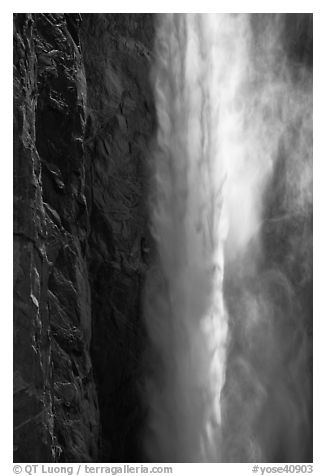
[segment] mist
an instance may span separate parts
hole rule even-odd
[[[307,461],[311,459],[311,362],[312,208],[312,76],[311,53],[307,46],[312,24],[310,15],[246,14],[157,14],[155,60],[152,75],[158,126],[156,140],[151,152],[152,184],[149,202],[152,232],[156,253],[154,262],[148,273],[143,305],[147,332],[150,344],[146,352],[147,373],[144,393],[148,409],[148,422],[145,441],[145,453],[150,461],[190,462]]]

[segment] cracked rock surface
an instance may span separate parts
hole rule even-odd
[[[149,257],[149,243],[145,202],[147,177],[146,158],[155,125],[153,103],[149,79],[149,69],[153,35],[153,16],[138,14],[14,14],[14,462],[37,462],[132,461],[141,459],[139,433],[144,415],[136,382],[139,377],[143,334],[140,318],[141,289]]]

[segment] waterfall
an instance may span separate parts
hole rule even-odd
[[[151,227],[156,249],[156,259],[148,273],[144,301],[144,311],[150,346],[148,353],[146,391],[149,413],[145,449],[149,459],[164,462],[206,462],[258,460],[266,456],[254,429],[267,397],[263,374],[281,371],[275,363],[257,371],[251,361],[252,348],[256,348],[255,339],[259,333],[260,346],[272,354],[277,348],[277,336],[267,330],[264,310],[271,307],[266,296],[257,298],[257,292],[243,285],[237,295],[229,290],[244,282],[249,283],[258,275],[263,254],[261,236],[265,198],[282,146],[286,156],[287,190],[287,212],[295,213],[311,204],[309,151],[311,96],[306,86],[307,81],[298,81],[291,76],[281,45],[281,18],[274,15],[257,18],[244,14],[163,14],[157,18],[156,60],[152,73],[158,124],[156,141],[151,158],[153,181],[151,200]],[[236,349],[236,326],[246,329],[247,350]],[[234,318],[238,311],[226,302],[228,297],[241,303],[241,321]],[[230,284],[225,282],[226,265],[228,270]],[[232,439],[236,444],[232,452],[228,447]]]

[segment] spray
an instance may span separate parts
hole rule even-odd
[[[277,346],[270,295],[253,284],[259,274],[264,252],[261,236],[266,191],[272,180],[281,147],[286,151],[287,191],[287,210],[304,209],[310,201],[309,128],[310,94],[301,84],[293,84],[280,44],[280,20],[276,15],[258,20],[265,23],[261,34],[250,15],[169,14],[157,16],[156,64],[153,69],[153,82],[158,122],[157,142],[153,155],[153,194],[151,200],[152,233],[156,244],[156,259],[148,273],[144,304],[144,311],[151,348],[148,353],[151,363],[146,384],[146,391],[149,413],[145,450],[151,461],[190,462],[253,461],[264,460],[264,445],[260,444],[257,427],[268,394],[265,373],[271,378],[281,369],[280,363],[262,368],[252,365],[253,356],[257,357],[257,346],[253,340],[259,337],[260,349],[266,346],[270,358]],[[300,131],[305,131],[300,143],[293,147],[294,133],[301,117]],[[304,167],[297,176],[305,182],[297,186],[295,161]],[[285,287],[292,288],[284,277]]]

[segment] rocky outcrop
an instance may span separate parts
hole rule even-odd
[[[14,51],[14,115],[15,119],[14,166],[14,375],[14,461],[90,461],[97,458],[98,426],[97,400],[89,351],[91,336],[91,305],[86,253],[88,226],[88,215],[85,194],[85,162],[83,141],[86,121],[86,81],[80,49],[73,36],[71,24],[76,23],[74,16],[43,14],[20,14],[15,16]]]
[[[151,15],[135,14],[16,14],[14,18],[14,349],[14,462],[135,461],[141,459],[140,436],[144,412],[136,382],[140,382],[141,348],[145,336],[140,321],[141,290],[149,254],[149,242],[145,201],[147,182],[146,160],[150,139],[155,126],[153,103],[149,79],[150,54],[153,37],[153,19]]]
[[[138,386],[142,378],[141,351],[144,347],[145,337],[140,318],[141,293],[150,249],[146,206],[149,148],[150,140],[155,128],[154,115],[154,105],[149,78],[150,61],[153,37],[153,16],[144,14],[112,15],[95,14],[84,16],[81,32],[83,57],[86,71],[88,95],[88,121],[85,142],[87,173],[87,203],[89,208],[90,230],[88,242],[88,259],[92,299],[92,318],[93,334],[91,352],[98,392],[102,431],[101,459],[108,461],[133,461],[141,459],[140,436],[144,414]]]

